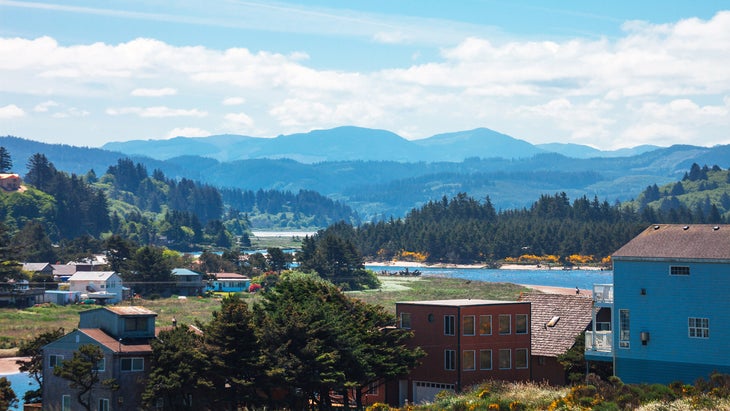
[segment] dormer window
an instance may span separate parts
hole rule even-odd
[[[132,317],[124,319],[125,329],[124,327],[125,332],[132,331],[147,331],[148,319],[145,317]]]

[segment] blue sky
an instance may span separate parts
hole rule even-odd
[[[387,129],[411,140],[483,126],[535,143],[555,142],[585,144],[606,150],[645,144],[667,146],[673,144],[730,144],[730,12],[724,2],[620,1],[414,1],[185,1],[0,1],[0,135],[13,135],[40,141],[99,147],[106,142],[232,133],[264,137],[348,125]]]

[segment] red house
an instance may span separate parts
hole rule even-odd
[[[414,336],[410,343],[414,346],[420,346],[428,355],[421,360],[422,364],[398,381],[398,400],[400,404],[432,401],[437,393],[443,390],[458,391],[491,379],[514,381],[530,379],[530,318],[531,306],[529,302],[460,299],[450,300],[396,302],[396,312],[401,328],[412,329]]]

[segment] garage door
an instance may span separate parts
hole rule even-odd
[[[454,384],[447,384],[430,382],[420,381],[414,381],[414,386],[413,388],[414,396],[413,400],[414,404],[418,404],[428,402],[432,402],[438,393],[444,390],[454,391]]]

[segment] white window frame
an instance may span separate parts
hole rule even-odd
[[[502,335],[510,335],[512,332],[512,316],[509,314],[500,314],[499,317],[499,334]],[[504,332],[502,331],[503,319],[504,318],[508,319],[507,320],[508,331]]]
[[[456,368],[456,350],[447,349],[445,350],[444,351],[444,369],[448,371],[454,371]]]
[[[63,394],[65,395],[62,395],[61,407],[62,411],[71,411],[71,396],[69,395]]]
[[[630,348],[630,311],[627,309],[619,309],[619,348],[628,349]]]
[[[49,357],[49,366],[52,370],[55,366],[60,366],[64,359],[64,356],[59,354],[50,354]]]
[[[105,358],[102,358],[97,362],[96,367],[96,371],[100,372],[104,372],[105,370]]]
[[[444,315],[444,335],[449,336],[454,336],[455,334],[455,316],[453,315]]]
[[[670,272],[670,276],[689,276],[690,274],[690,267],[688,266],[683,266],[673,265],[669,268]]]
[[[473,315],[468,315],[463,317],[462,321],[463,333],[464,336],[472,336],[476,335],[476,317]],[[467,320],[470,319],[471,323],[471,329],[467,328]]]
[[[689,338],[698,339],[709,339],[710,333],[709,318],[703,317],[688,317],[688,334]]]
[[[98,402],[98,411],[110,411],[110,404],[109,399],[105,398],[100,398]]]
[[[519,349],[515,349],[515,369],[525,369],[529,368],[529,352],[527,348],[517,348]],[[521,355],[524,355],[524,366],[519,366],[518,364],[518,360]]]
[[[462,353],[462,367],[463,371],[476,371],[476,354],[475,350],[464,350]],[[469,368],[469,363],[471,365]]]
[[[411,313],[405,312],[401,312],[400,315],[400,327],[406,329],[411,329],[411,319],[412,321]]]
[[[512,357],[511,350],[509,349],[500,349],[499,352],[498,365],[500,370],[504,370],[511,369],[512,367]],[[502,367],[502,356],[506,352],[508,363],[506,367]]]
[[[479,350],[479,364],[480,370],[492,370],[493,368],[493,357],[492,350],[490,349]],[[483,367],[482,364],[482,358],[489,358],[489,367]]]
[[[479,318],[479,329],[480,335],[492,335],[492,315],[480,315]],[[482,324],[488,324],[488,330],[487,334],[482,332],[483,329]]]
[[[530,326],[529,321],[529,316],[526,314],[516,314],[515,317],[515,334],[523,335],[529,333]],[[524,323],[525,327],[524,331],[520,331],[518,326],[520,318],[524,318]]]
[[[120,358],[120,368],[121,372],[138,372],[144,370],[144,358],[140,357],[129,357],[125,358]],[[124,369],[124,362],[129,360],[129,369]],[[139,366],[140,363],[142,367],[135,367],[135,362]]]

